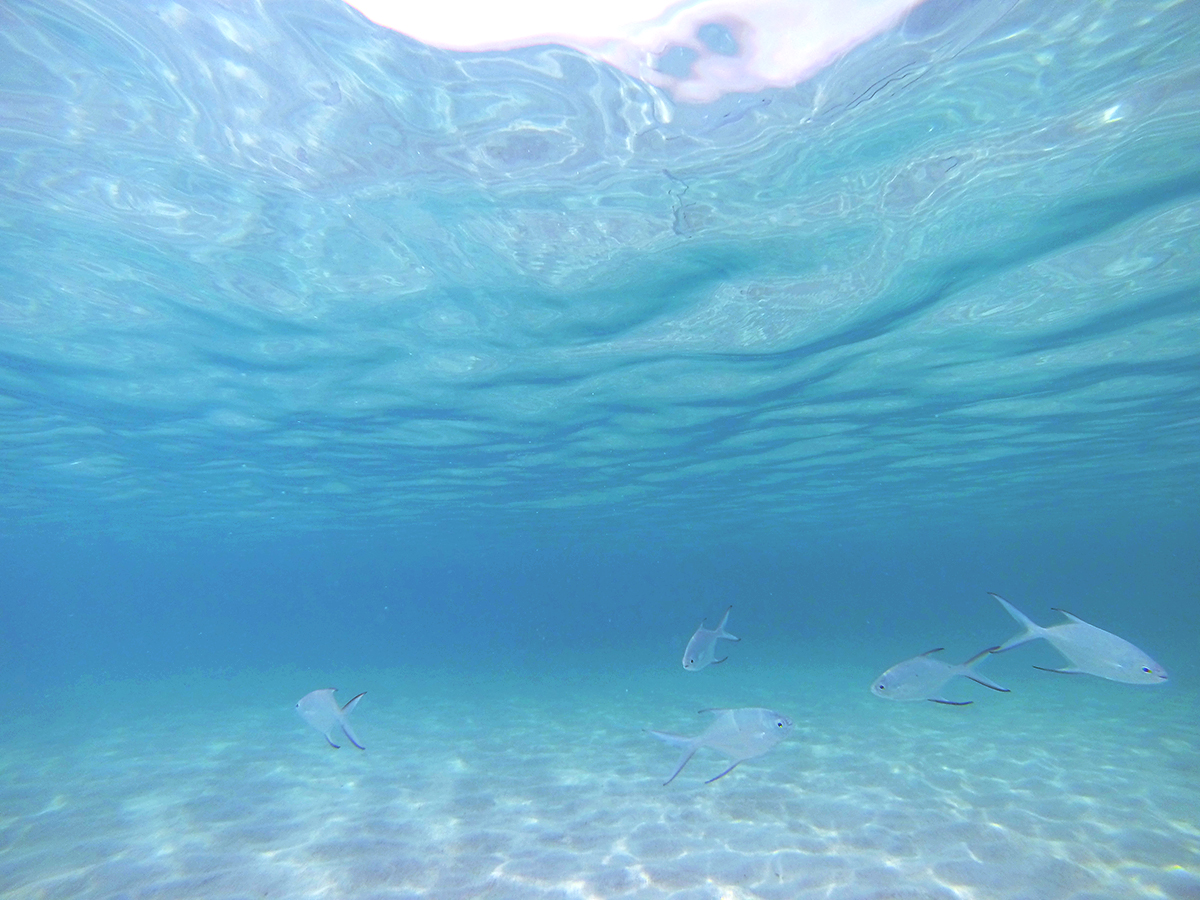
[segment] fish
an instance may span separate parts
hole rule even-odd
[[[1066,622],[1047,627],[1037,625],[1003,598],[994,593],[989,592],[1025,630],[998,646],[995,652],[1003,652],[1040,638],[1045,639],[1073,665],[1068,668],[1049,668],[1034,666],[1039,670],[1064,674],[1087,674],[1113,681],[1132,684],[1161,684],[1169,679],[1167,671],[1144,652],[1126,640],[1090,624],[1061,608],[1054,608],[1067,618]]]
[[[731,605],[726,611],[721,621],[715,630],[705,630],[703,621],[687,644],[682,661],[683,667],[689,671],[697,671],[709,665],[724,662],[728,657],[715,660],[716,640],[723,639],[737,642],[741,639],[725,631],[725,626],[732,609]]]
[[[932,654],[940,652],[945,648],[937,648],[895,665],[884,672],[872,683],[871,692],[876,696],[890,700],[907,701],[925,700],[948,705],[968,705],[974,701],[949,701],[940,696],[942,688],[952,679],[959,676],[971,679],[984,686],[1000,692],[1009,692],[1009,690],[973,671],[972,667],[997,649],[991,646],[960,665],[954,665],[932,658]]]
[[[362,692],[351,699],[343,706],[339,707],[334,697],[336,689],[317,689],[304,696],[295,706],[297,713],[310,725],[324,735],[328,743],[335,749],[340,749],[340,745],[334,741],[331,735],[338,727],[356,748],[365,750],[350,726],[348,716],[355,708],[366,692]]]
[[[699,710],[715,716],[707,729],[698,736],[690,737],[652,730],[649,733],[669,744],[680,748],[682,752],[674,771],[663,784],[670,784],[700,747],[709,747],[733,759],[733,764],[704,783],[709,784],[728,774],[743,761],[765,754],[783,740],[793,729],[793,720],[782,714],[766,708],[721,708]]]

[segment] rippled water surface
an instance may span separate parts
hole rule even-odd
[[[827,521],[1001,503],[1007,510],[1162,508],[1195,501],[1197,92],[1197,32],[1190,3],[1150,13],[1141,4],[933,6],[795,89],[679,107],[639,83],[554,46],[500,54],[453,55],[420,47],[334,3],[9,5],[4,12],[3,188],[4,501],[24,522],[297,529],[494,520],[684,529]]]

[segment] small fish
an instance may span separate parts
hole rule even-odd
[[[953,678],[962,676],[997,691],[1008,692],[1005,688],[974,672],[971,667],[997,649],[993,647],[984,650],[961,665],[953,665],[932,658],[931,654],[940,652],[943,648],[937,648],[891,667],[873,682],[871,690],[876,696],[891,700],[908,701],[928,700],[932,702],[950,705],[968,705],[974,701],[949,701],[940,696],[941,689]]]
[[[728,658],[714,659],[717,640],[724,639],[736,642],[741,640],[725,631],[725,626],[732,609],[731,605],[726,611],[720,623],[715,630],[705,630],[703,620],[686,647],[682,661],[683,667],[690,671],[697,671],[709,665],[723,662]]]
[[[354,733],[348,721],[348,716],[355,708],[366,692],[359,693],[340,708],[334,697],[336,689],[321,689],[310,692],[294,705],[297,713],[309,724],[324,735],[328,743],[337,750],[341,746],[333,741],[331,735],[338,727],[354,746],[361,750],[365,749]]]
[[[995,593],[990,593],[1025,630],[999,646],[995,652],[1004,652],[1033,640],[1044,638],[1074,665],[1070,668],[1052,669],[1036,666],[1040,670],[1066,674],[1089,674],[1112,681],[1134,684],[1159,684],[1169,679],[1166,670],[1137,647],[1121,638],[1092,625],[1061,609],[1054,608],[1069,620],[1049,627],[1038,626],[1008,602]]]
[[[670,784],[699,748],[709,747],[735,760],[731,766],[704,783],[711,783],[729,773],[742,761],[765,754],[786,737],[794,727],[790,718],[772,710],[761,708],[740,708],[736,709],[704,709],[700,713],[713,713],[715,717],[707,729],[699,736],[689,737],[651,730],[652,735],[682,749],[682,754],[674,771],[664,784]]]

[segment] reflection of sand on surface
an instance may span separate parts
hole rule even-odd
[[[702,777],[724,758],[702,751],[670,788],[660,785],[676,754],[640,731],[643,726],[687,728],[693,706],[673,701],[671,683],[620,686],[618,702],[602,705],[598,686],[540,686],[538,696],[515,699],[517,683],[415,689],[409,678],[368,676],[371,692],[354,716],[368,751],[332,750],[289,711],[291,683],[256,692],[273,700],[257,709],[239,704],[214,721],[212,710],[176,715],[164,701],[125,723],[97,714],[89,721],[22,722],[21,736],[0,751],[0,894],[8,898],[223,898],[246,897],[453,898],[598,897],[931,898],[1194,898],[1200,896],[1200,731],[1194,698],[1179,688],[1153,696],[1108,684],[1020,685],[1022,693],[964,708],[886,704],[858,690],[789,708],[798,721],[791,739],[711,786]],[[761,698],[784,708],[779,686]]]

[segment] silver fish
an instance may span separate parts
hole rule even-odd
[[[650,730],[651,735],[682,749],[682,753],[674,771],[664,784],[670,784],[699,748],[709,747],[735,760],[731,766],[704,783],[711,783],[729,773],[742,761],[765,754],[786,737],[794,727],[790,718],[772,710],[761,708],[740,708],[736,709],[704,709],[700,713],[713,713],[715,717],[707,729],[698,736],[690,737]]]
[[[1069,620],[1047,628],[1037,625],[999,595],[991,593],[1025,630],[999,646],[995,652],[1003,652],[1042,637],[1072,663],[1072,667],[1053,669],[1036,666],[1040,670],[1066,674],[1089,674],[1112,681],[1134,684],[1161,684],[1169,678],[1166,670],[1137,647],[1123,639],[1088,623],[1061,609],[1055,609]]]
[[[333,741],[332,735],[336,729],[340,729],[354,746],[361,750],[365,749],[354,733],[348,721],[348,716],[354,709],[366,692],[359,693],[343,706],[339,707],[334,697],[336,689],[320,689],[311,692],[303,697],[295,706],[297,713],[309,724],[324,735],[327,741],[336,750],[341,746]]]
[[[1008,692],[1005,688],[973,671],[972,667],[997,649],[993,647],[986,649],[960,665],[952,665],[933,658],[932,654],[940,652],[943,648],[937,648],[893,666],[874,680],[871,690],[874,695],[887,699],[902,701],[916,701],[923,700],[950,705],[968,705],[974,701],[949,701],[940,696],[941,690],[951,679],[962,676],[997,691]]]
[[[683,667],[690,671],[697,671],[711,664],[723,662],[727,657],[715,660],[716,640],[724,639],[736,642],[741,640],[725,631],[725,626],[732,609],[731,605],[726,611],[721,621],[715,630],[706,630],[702,622],[690,640],[685,650],[682,661]]]

